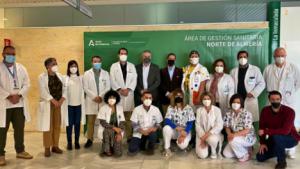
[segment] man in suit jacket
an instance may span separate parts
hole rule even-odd
[[[162,105],[163,113],[166,114],[168,106],[171,104],[170,101],[173,96],[173,91],[176,89],[181,89],[181,85],[183,76],[183,72],[182,69],[175,66],[176,56],[174,53],[171,53],[167,55],[167,65],[165,68],[161,69],[161,74],[162,80],[161,78],[160,93],[160,102]]]
[[[160,70],[158,66],[152,63],[151,62],[151,58],[152,54],[150,50],[145,50],[142,54],[142,63],[137,65],[136,67],[137,73],[137,84],[135,92],[135,105],[139,105],[141,104],[141,100],[140,99],[144,91],[148,91],[152,93],[153,99],[153,105],[158,106],[158,88],[160,84]]]

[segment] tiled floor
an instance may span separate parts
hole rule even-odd
[[[88,169],[160,169],[225,169],[273,169],[275,164],[275,158],[265,163],[259,163],[254,160],[243,163],[239,163],[233,159],[213,160],[208,159],[204,160],[198,159],[193,151],[186,153],[179,153],[173,156],[171,159],[167,160],[161,155],[160,150],[157,150],[154,156],[148,156],[140,154],[134,157],[129,157],[125,154],[120,158],[111,158],[98,156],[99,147],[100,147],[99,143],[94,144],[92,148],[87,150],[83,148],[77,150],[69,151],[65,150],[66,141],[65,134],[61,134],[61,148],[65,149],[62,155],[53,154],[50,158],[46,158],[43,156],[42,137],[42,133],[29,132],[25,133],[26,149],[29,152],[34,155],[34,159],[28,160],[16,159],[14,148],[13,133],[9,131],[6,152],[7,166],[2,168],[29,169]],[[300,152],[298,147],[297,151],[298,159],[288,160],[288,168],[293,169],[299,169],[300,163]],[[84,140],[83,136],[81,142],[83,144],[85,140]]]

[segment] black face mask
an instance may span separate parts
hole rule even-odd
[[[273,102],[272,101],[271,106],[276,109],[280,107],[281,103],[279,102]]]
[[[182,103],[183,102],[183,98],[181,97],[176,97],[174,101],[176,102],[174,103]]]
[[[173,66],[175,64],[175,60],[168,60],[168,66]]]

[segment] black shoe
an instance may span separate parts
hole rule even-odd
[[[84,147],[87,148],[91,147],[93,143],[93,141],[89,139],[88,139]]]
[[[133,156],[137,155],[138,152],[129,152],[128,150],[127,155],[132,157]]]
[[[73,144],[69,143],[67,145],[67,150],[72,150],[72,145]]]
[[[287,163],[285,161],[283,162],[278,162],[275,167],[275,169],[285,169],[287,167]]]
[[[75,143],[75,149],[80,149],[80,144],[79,143]]]
[[[147,150],[146,150],[145,154],[148,155],[154,155],[154,150],[153,149],[149,149]]]

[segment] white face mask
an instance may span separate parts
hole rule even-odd
[[[275,57],[275,62],[279,64],[283,64],[285,61],[285,57]]]
[[[222,66],[216,66],[215,69],[216,72],[219,73],[223,73],[224,71],[224,67]]]
[[[241,108],[241,104],[237,103],[232,103],[232,109],[235,110],[239,110]]]
[[[152,104],[152,100],[150,99],[145,99],[143,102],[144,105],[146,106],[150,106]]]
[[[109,106],[110,105],[114,105],[116,103],[116,99],[112,98],[111,97],[108,101]]]
[[[76,74],[78,69],[77,67],[72,67],[71,66],[70,71],[72,74]]]
[[[51,67],[51,71],[55,73],[58,72],[58,67],[59,66],[55,65]]]
[[[248,59],[246,58],[240,58],[239,60],[239,64],[243,66],[247,64],[248,63]]]
[[[211,104],[211,100],[203,100],[202,102],[204,106],[209,107]]]
[[[120,55],[119,57],[120,61],[124,62],[127,61],[127,55]]]
[[[190,63],[194,65],[198,64],[199,62],[199,57],[195,57],[197,58],[190,58]]]

